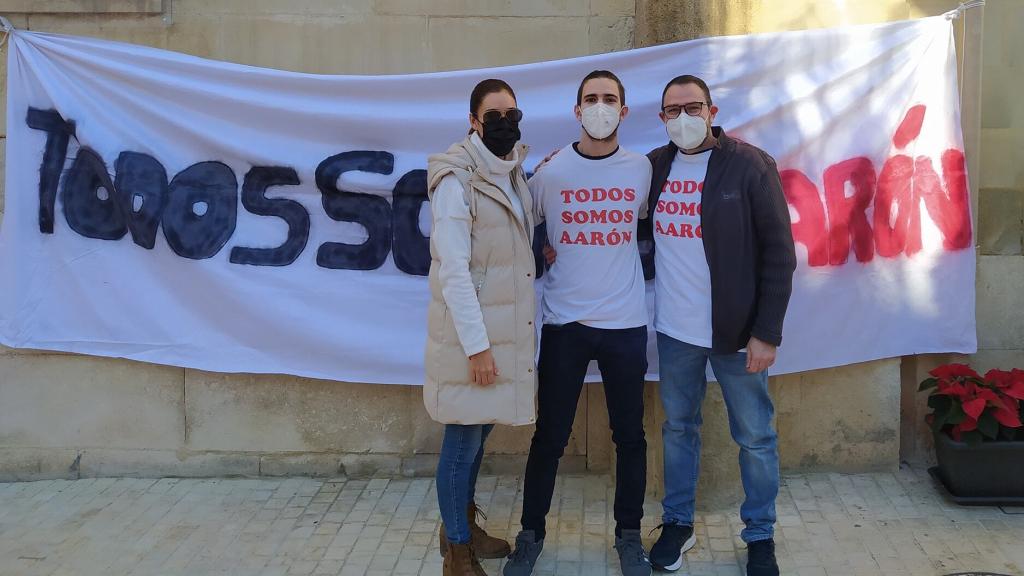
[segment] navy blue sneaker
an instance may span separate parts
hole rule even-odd
[[[652,547],[650,553],[650,562],[656,570],[672,572],[677,570],[683,565],[683,554],[694,547],[696,540],[692,526],[673,523],[669,523],[658,526],[662,531],[657,541]]]
[[[773,539],[767,539],[748,543],[748,556],[746,572],[747,576],[779,576],[779,570],[775,554],[775,544]]]

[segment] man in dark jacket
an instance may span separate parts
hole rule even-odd
[[[672,79],[663,92],[661,117],[671,142],[649,153],[653,168],[649,215],[637,235],[654,241],[644,264],[655,274],[656,321],[660,370],[660,392],[667,418],[663,426],[665,489],[662,532],[649,557],[655,567],[671,571],[681,567],[683,553],[694,545],[693,521],[700,454],[701,405],[706,391],[706,370],[709,363],[723,391],[733,438],[740,447],[740,470],[746,498],[740,510],[745,527],[740,536],[748,545],[747,576],[779,575],[774,549],[775,500],[780,486],[777,436],[772,423],[774,409],[768,390],[767,369],[774,363],[792,287],[792,277],[796,263],[788,209],[774,160],[765,151],[729,137],[712,123],[718,110],[703,79],[686,75]]]

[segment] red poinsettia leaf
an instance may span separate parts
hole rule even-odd
[[[1016,381],[1007,387],[1000,391],[1007,396],[1021,400],[1024,400],[1024,380]]]
[[[986,382],[1000,388],[1007,386],[1012,382],[1012,373],[1005,371],[996,369],[992,369],[985,373],[984,379]]]
[[[1016,409],[1012,409],[1005,407],[1001,407],[991,412],[997,422],[1002,425],[1011,428],[1016,428],[1022,425],[1019,414]]]
[[[980,416],[986,405],[986,400],[982,398],[977,398],[963,402],[963,411],[972,419],[976,421]]]
[[[968,394],[967,389],[964,384],[957,382],[946,382],[940,381],[936,393],[960,398],[965,398]]]
[[[974,396],[991,402],[997,402],[1001,405],[1002,404],[999,400],[999,394],[992,390],[987,388],[977,388],[974,393]]]
[[[975,371],[965,364],[951,363],[936,368],[929,372],[929,374],[939,379],[950,380],[958,377],[963,378],[981,378]]]
[[[956,426],[963,432],[966,432],[976,430],[978,426],[978,421],[975,419],[967,417]]]
[[[949,432],[949,434],[952,438],[954,440],[958,442],[962,440],[962,434],[959,426],[957,426],[952,428]]]

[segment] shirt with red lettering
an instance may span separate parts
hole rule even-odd
[[[557,252],[556,261],[542,279],[542,315],[544,323],[558,325],[577,322],[596,328],[611,329],[632,328],[646,325],[648,320],[643,273],[636,243],[637,220],[646,216],[652,164],[645,156],[621,149],[602,157],[583,156],[571,145],[565,147],[535,174],[529,181],[538,223],[546,220],[547,239]]]
[[[674,158],[668,178],[660,195],[654,213],[654,238],[657,248],[655,252],[655,329],[675,339],[697,346],[710,348],[712,343],[711,280],[703,243],[700,222],[702,191],[711,151],[688,155],[679,152]]]

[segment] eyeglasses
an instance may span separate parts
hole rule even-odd
[[[523,116],[523,112],[517,108],[511,108],[504,111],[494,110],[489,110],[485,111],[482,117],[477,117],[479,121],[484,123],[497,121],[503,117],[507,118],[511,122],[520,122]]]
[[[668,119],[678,118],[683,111],[690,116],[699,116],[704,107],[708,105],[704,102],[691,102],[680,105],[672,105],[663,107],[662,111]]]

